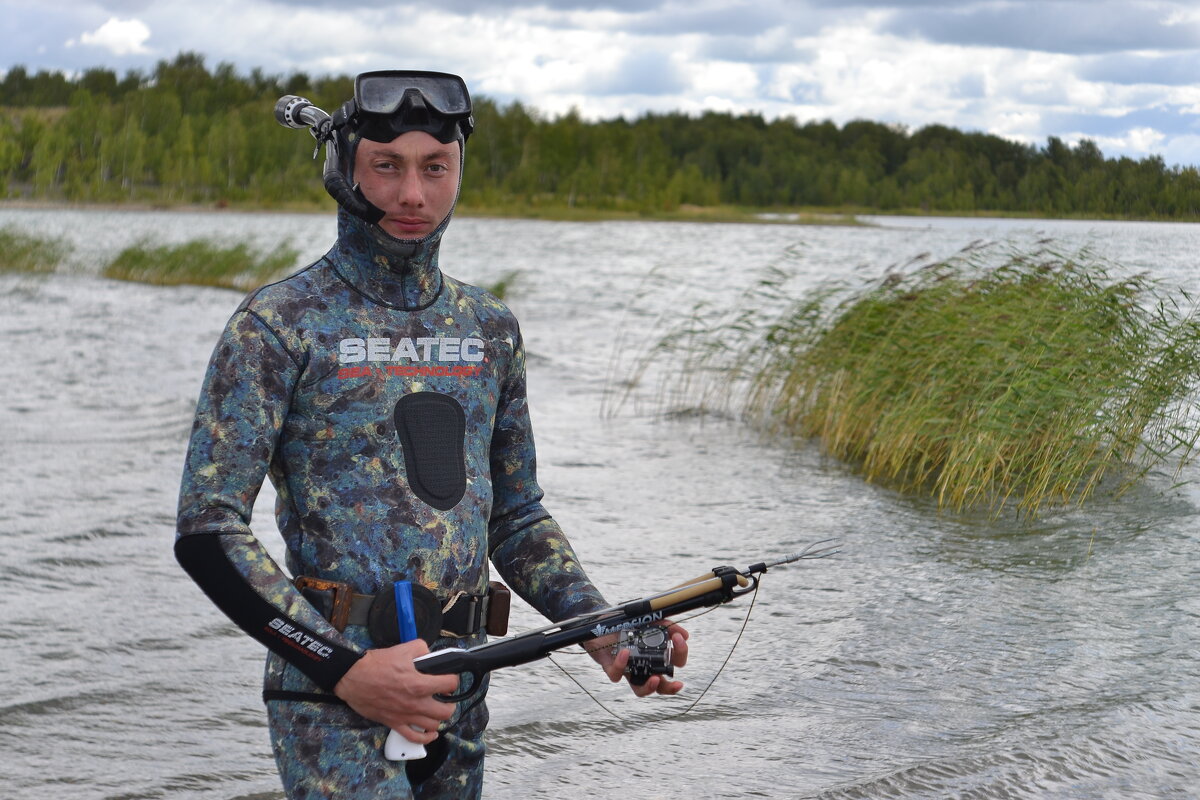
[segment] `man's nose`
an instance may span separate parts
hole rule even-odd
[[[397,200],[401,205],[415,207],[424,206],[423,187],[418,169],[409,169],[403,171],[397,187]]]

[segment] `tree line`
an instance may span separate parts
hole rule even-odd
[[[1052,136],[1043,147],[933,124],[913,131],[901,126],[857,119],[840,126],[830,121],[766,120],[759,114],[659,113],[591,122],[574,112],[551,118],[518,102],[504,105],[477,96],[462,204],[489,209],[576,208],[651,214],[675,211],[686,205],[777,209],[816,208],[864,211],[986,212],[1192,220],[1200,218],[1200,174],[1195,167],[1168,167],[1160,156],[1106,158],[1093,140],[1072,146]],[[90,69],[77,76],[12,67],[0,83],[0,197],[69,202],[246,205],[280,208],[327,205],[310,137],[278,127],[271,111],[281,94],[301,94],[330,112],[352,93],[352,76],[266,75],[259,69],[242,76],[224,62],[210,71],[199,53],[182,53],[147,73]]]

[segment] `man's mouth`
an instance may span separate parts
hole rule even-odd
[[[413,232],[423,230],[429,226],[429,221],[421,218],[409,217],[389,217],[388,220],[391,226],[398,230],[406,232]]]

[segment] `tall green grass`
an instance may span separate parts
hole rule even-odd
[[[67,242],[29,235],[13,227],[0,228],[0,272],[22,272],[47,273],[55,271],[69,253],[71,249]]]
[[[298,252],[289,248],[279,248],[265,254],[254,251],[246,242],[224,246],[208,240],[200,239],[177,245],[158,245],[142,242],[122,250],[101,272],[105,277],[161,285],[202,285],[249,291],[294,268]]]
[[[999,263],[976,249],[951,260],[885,276],[864,286],[826,285],[790,303],[772,319],[761,319],[764,297],[780,306],[780,281],[766,278],[743,307],[721,318],[706,317],[703,309],[663,337],[663,348],[677,363],[662,400],[688,398],[688,403],[737,411],[768,435],[818,441],[824,450],[854,466],[866,478],[909,492],[933,494],[942,508],[1000,510],[1011,505],[1032,516],[1049,505],[1084,502],[1103,482],[1120,492],[1166,462],[1181,467],[1193,455],[1200,432],[1196,393],[1200,379],[1200,331],[1195,306],[1184,292],[1167,295],[1146,275],[1117,276],[1114,269],[1084,254],[1070,259],[1052,253],[1006,254]]]
[[[224,246],[201,238],[178,245],[157,245],[144,241],[124,249],[101,269],[101,275],[111,278],[162,285],[190,284],[220,287],[247,291],[284,274],[295,266],[298,250],[282,247],[265,254],[257,252],[244,242]],[[34,236],[10,227],[0,228],[0,272],[50,273],[57,270],[72,250],[65,240]]]
[[[514,286],[520,282],[522,275],[521,271],[513,269],[506,272],[500,276],[491,284],[484,286],[484,288],[498,299],[502,301],[508,299],[514,288]]]

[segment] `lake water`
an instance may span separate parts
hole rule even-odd
[[[1187,798],[1200,796],[1200,578],[1197,470],[1157,476],[1126,497],[1049,515],[1035,524],[938,513],[933,506],[863,482],[810,447],[793,450],[758,440],[736,422],[665,416],[646,396],[611,415],[608,395],[668,321],[701,301],[727,308],[770,267],[783,271],[798,290],[823,278],[874,275],[915,258],[945,257],[980,239],[1019,249],[1047,240],[1066,253],[1084,248],[1127,269],[1148,271],[1169,286],[1196,287],[1200,225],[881,218],[876,228],[456,220],[443,247],[443,267],[454,276],[482,285],[517,270],[509,303],[520,317],[529,353],[531,403],[546,501],[610,600],[624,600],[667,588],[723,563],[743,567],[833,535],[843,539],[841,556],[770,571],[732,659],[695,711],[677,716],[710,682],[735,641],[750,603],[729,605],[691,622],[693,653],[682,697],[640,702],[606,681],[584,657],[564,654],[556,659],[622,720],[612,718],[549,661],[494,674],[485,797]],[[224,620],[178,568],[171,553],[176,492],[193,406],[211,346],[240,296],[223,290],[126,284],[95,277],[104,260],[142,237],[174,243],[202,236],[296,246],[306,262],[326,250],[335,228],[327,215],[0,210],[0,224],[73,241],[74,255],[59,275],[0,275],[0,545],[3,549],[0,601],[0,796],[17,800],[52,798],[280,798],[259,697],[262,649]],[[257,534],[279,555],[267,489],[256,507]],[[517,607],[513,630],[536,627],[535,614]]]

